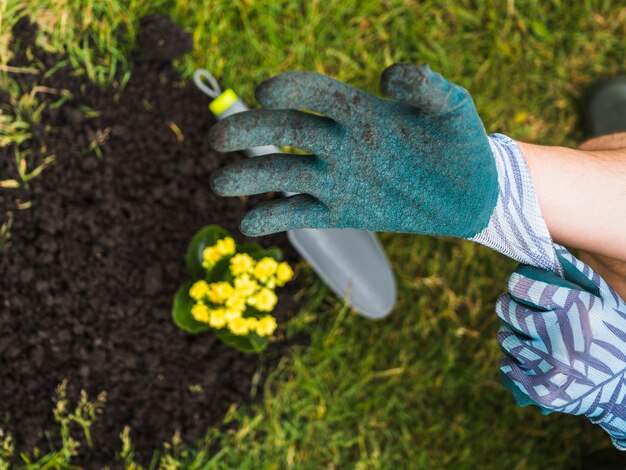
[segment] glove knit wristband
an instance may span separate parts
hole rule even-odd
[[[559,263],[553,246],[553,242],[541,212],[530,174],[521,150],[513,140],[503,134],[490,134],[489,141],[497,166],[499,192],[496,206],[487,227],[469,239],[484,245],[522,263],[549,270],[562,276],[562,269]]]

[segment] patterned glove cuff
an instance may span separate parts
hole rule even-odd
[[[493,134],[488,137],[497,167],[499,191],[497,203],[487,227],[470,239],[486,246],[524,264],[552,271],[562,276],[562,269],[559,263],[553,246],[553,242],[541,212],[529,171],[522,151],[512,139],[502,134]]]

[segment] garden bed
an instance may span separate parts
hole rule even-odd
[[[37,163],[46,155],[54,155],[56,160],[25,188],[0,190],[0,225],[7,221],[7,212],[14,214],[9,240],[0,255],[0,426],[13,432],[18,449],[48,446],[43,430],[54,429],[51,398],[57,385],[67,377],[72,390],[85,389],[92,397],[105,390],[107,398],[106,408],[93,430],[94,447],[81,461],[93,469],[96,464],[109,464],[120,447],[119,435],[127,424],[139,455],[144,460],[178,430],[185,443],[201,437],[209,426],[218,425],[229,406],[249,401],[256,372],[279,358],[285,342],[274,343],[262,356],[243,354],[224,345],[209,332],[194,336],[177,329],[171,319],[172,298],[186,276],[183,258],[187,244],[198,229],[210,223],[225,227],[240,241],[249,241],[236,228],[245,211],[262,198],[217,198],[208,188],[209,174],[228,160],[243,158],[239,155],[217,153],[211,149],[206,137],[213,120],[207,108],[209,99],[175,73],[170,61],[190,48],[190,38],[164,19],[155,17],[148,20],[139,39],[130,80],[123,91],[102,89],[73,74],[67,65],[46,78],[41,74],[22,74],[18,79],[23,91],[42,85],[38,96],[52,102],[71,92],[71,99],[57,109],[48,106],[28,143],[20,147]],[[15,33],[20,52],[13,60],[13,66],[28,65],[25,51],[29,50],[51,70],[60,59],[46,54],[29,42],[33,27],[22,22]],[[282,321],[295,310],[296,281],[280,291],[275,316]],[[14,147],[0,148],[0,176],[15,178]],[[278,245],[291,261],[296,256],[283,234],[260,239],[264,246]]]

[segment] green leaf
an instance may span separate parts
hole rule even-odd
[[[224,258],[219,261],[210,269],[204,271],[207,273],[206,278],[208,282],[228,281],[229,283],[233,279],[229,269],[231,256],[227,256],[229,257]]]
[[[187,269],[190,275],[194,279],[199,279],[204,277],[206,271],[202,264],[203,260],[202,253],[207,246],[212,246],[220,239],[231,236],[229,232],[222,228],[216,225],[210,225],[204,227],[197,232],[192,239],[188,247],[185,259]]]
[[[277,261],[281,262],[283,258],[282,251],[277,247],[271,247],[267,249],[266,248],[264,255],[264,256],[273,258]]]
[[[210,329],[209,325],[196,321],[191,314],[191,309],[196,302],[189,296],[189,290],[194,281],[188,281],[181,286],[175,294],[172,313],[174,322],[181,329],[190,333],[198,333]]]
[[[215,330],[215,333],[218,338],[226,344],[239,350],[246,353],[259,353],[266,349],[268,342],[267,337],[260,337],[255,333],[251,333],[246,336],[239,336],[235,335],[226,329]]]
[[[255,260],[257,261],[265,257],[270,257],[275,259],[278,261],[282,261],[282,251],[277,247],[272,247],[265,249],[258,244],[248,244],[244,245],[238,246],[237,251],[239,253],[245,253],[251,256]]]
[[[247,254],[256,260],[260,259],[264,256],[264,252],[262,247],[258,244],[244,244],[246,245],[241,245],[237,247],[237,253],[243,253]]]
[[[266,312],[262,312],[259,310],[249,305],[246,308],[245,313],[245,317],[253,317],[257,319],[261,319],[268,314]]]

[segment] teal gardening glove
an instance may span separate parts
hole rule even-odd
[[[343,228],[453,236],[473,239],[524,263],[559,271],[549,234],[542,218],[522,153],[512,140],[502,135],[487,135],[468,92],[425,66],[398,64],[387,68],[382,75],[382,91],[393,100],[382,99],[320,74],[308,72],[288,72],[263,82],[256,90],[257,99],[265,108],[234,114],[213,126],[210,136],[213,146],[220,151],[232,151],[265,145],[279,145],[300,148],[315,155],[271,155],[235,162],[215,172],[210,185],[218,195],[239,196],[280,191],[302,193],[297,195],[265,203],[247,213],[240,226],[244,233],[255,236],[299,228]]]
[[[615,446],[621,450],[626,450],[626,304],[597,273],[562,247],[557,246],[557,252],[564,271],[563,278],[551,272],[522,265],[510,278],[508,292],[500,297],[496,305],[496,313],[504,323],[497,337],[505,354],[500,364],[503,382],[521,406],[537,404],[545,415],[554,411],[585,416],[603,428],[611,437]]]

